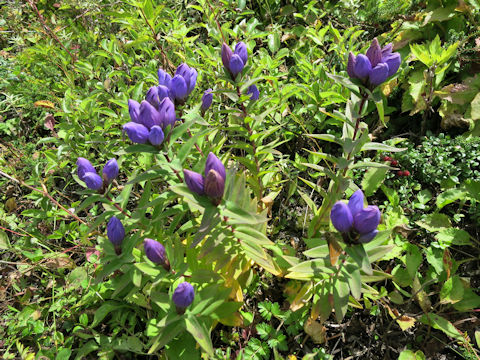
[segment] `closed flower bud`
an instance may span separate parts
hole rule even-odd
[[[160,113],[161,119],[161,125],[162,129],[166,129],[165,128],[170,125],[172,128],[175,123],[176,119],[175,108],[175,106],[171,99],[167,97],[161,101],[158,112]]]
[[[160,103],[159,97],[158,94],[158,88],[157,86],[154,86],[150,87],[146,94],[146,95],[145,99],[154,107],[155,107],[157,110]]]
[[[138,122],[138,117],[140,110],[140,105],[137,101],[130,99],[128,101],[128,105],[130,117],[133,122]]]
[[[259,99],[259,95],[260,95],[259,91],[256,85],[255,84],[251,84],[253,85],[249,86],[247,93],[248,94],[250,95],[250,99],[253,101],[255,101]]]
[[[217,156],[211,152],[210,152],[207,158],[205,169],[205,176],[208,176],[208,174],[212,169],[216,171],[225,181],[226,178],[226,172],[225,167],[221,161],[219,160]]]
[[[231,58],[230,60],[229,67],[231,73],[234,79],[243,69],[244,67],[244,64],[242,60],[239,55],[234,54]]]
[[[151,261],[157,264],[161,265],[168,271],[170,270],[170,266],[167,258],[166,257],[165,249],[163,245],[157,241],[150,239],[146,238],[144,241],[144,247],[147,258]]]
[[[364,195],[362,191],[361,190],[357,190],[350,198],[348,204],[349,209],[353,217],[357,213],[364,208]]]
[[[120,247],[124,238],[125,238],[125,230],[121,222],[117,217],[113,216],[109,221],[107,225],[107,236],[109,240],[114,246],[117,253],[118,255],[120,251]]]
[[[176,77],[178,75],[184,78],[186,85],[187,83],[187,89],[190,82],[191,73],[190,71],[190,67],[185,63],[183,63],[178,66],[176,71],[175,73]]]
[[[370,61],[367,56],[363,55],[364,54],[359,54],[356,58],[355,64],[354,67],[354,71],[356,76],[361,79],[365,79],[370,73],[372,69],[372,67]]]
[[[159,85],[162,85],[167,87],[168,88],[170,86],[171,76],[166,72],[162,69],[159,69],[158,71],[158,75]]]
[[[204,179],[202,175],[198,173],[188,170],[185,169],[184,171],[183,169],[185,182],[190,190],[195,193],[199,195],[203,195],[204,193]]]
[[[93,173],[97,173],[95,169],[90,162],[86,158],[80,157],[77,160],[76,165],[78,166],[77,170],[77,174],[80,180],[84,181],[84,175],[89,172]]]
[[[382,50],[377,39],[375,37],[371,45],[368,50],[367,49],[366,55],[370,61],[372,68],[374,68],[378,63],[382,61]]]
[[[393,45],[390,43],[386,45],[382,48],[382,58],[383,58],[391,54],[393,50]]]
[[[193,302],[194,298],[194,289],[192,285],[187,282],[182,282],[184,283],[179,284],[172,295],[172,299],[177,309],[177,313],[182,314],[184,313],[186,308]]]
[[[208,173],[205,179],[204,184],[204,191],[206,195],[215,200],[215,203],[218,204],[223,196],[225,185],[225,181],[223,177],[215,170],[211,169]]]
[[[88,172],[84,174],[83,179],[83,180],[88,188],[94,190],[98,190],[102,188],[103,182],[102,178],[95,172]]]
[[[155,125],[150,129],[149,136],[148,138],[150,143],[155,146],[157,146],[161,144],[163,142],[164,138],[164,134],[160,126]]]
[[[379,210],[377,206],[370,205],[355,214],[354,218],[354,228],[362,235],[370,232],[376,229],[380,222],[381,215]]]
[[[190,80],[188,84],[187,85],[187,95],[188,95],[194,90],[196,83],[198,75],[198,73],[196,69],[192,68],[190,68]]]
[[[159,85],[157,88],[158,97],[160,102],[165,98],[169,97],[170,96],[168,87],[167,87],[163,85]]]
[[[156,125],[160,126],[162,121],[160,113],[155,109],[156,108],[149,103],[151,102],[146,101],[142,101],[141,105],[140,106],[140,111],[138,119],[140,124],[142,124],[149,129],[153,126]]]
[[[337,201],[334,205],[331,210],[330,218],[333,225],[338,231],[344,233],[349,232],[353,224],[353,218],[348,205],[341,201]]]
[[[103,178],[107,185],[108,184],[109,184],[118,176],[119,170],[118,164],[115,158],[109,160],[106,164],[103,169]]]
[[[186,98],[188,90],[186,81],[183,77],[179,75],[175,75],[172,80],[171,79],[169,90],[170,88],[170,93],[173,98],[177,100],[183,101]]]
[[[204,93],[202,97],[201,109],[203,113],[211,106],[213,100],[213,96],[212,89],[207,89]]]
[[[147,142],[148,141],[149,131],[144,125],[138,123],[132,122],[130,122],[124,125],[123,124],[123,129],[127,134],[129,138],[132,142],[137,143],[143,144]]]
[[[387,64],[389,69],[388,76],[389,77],[394,75],[398,70],[401,63],[401,57],[399,53],[392,53],[382,58],[383,62]]]
[[[233,55],[233,53],[229,46],[225,43],[223,43],[221,51],[221,54],[222,62],[225,68],[229,71],[230,71],[230,67],[229,69],[230,64],[230,60]]]
[[[377,231],[376,229],[368,233],[364,234],[360,236],[359,241],[361,243],[366,243],[370,242],[378,233],[378,229]]]
[[[351,78],[355,78],[357,77],[354,70],[356,59],[355,55],[351,52],[350,52],[348,57],[347,68],[347,73]]]
[[[248,57],[248,53],[246,44],[243,42],[239,42],[238,44],[237,42],[235,49],[234,54],[238,55],[241,59],[244,65],[248,64],[247,63]]]
[[[371,85],[377,86],[384,82],[388,77],[389,69],[388,65],[384,63],[378,63],[371,71],[369,77],[369,81]]]

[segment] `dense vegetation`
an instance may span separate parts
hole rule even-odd
[[[176,1],[0,0],[0,182],[3,205],[0,209],[0,356],[6,359],[479,359],[480,139],[480,2],[476,0],[216,0]]]

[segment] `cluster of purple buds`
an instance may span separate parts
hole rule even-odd
[[[259,91],[256,85],[254,84],[248,87],[247,94],[250,95],[250,99],[254,101],[258,100],[260,95]]]
[[[207,158],[205,169],[205,176],[196,172],[184,169],[184,174],[185,182],[190,190],[195,193],[201,195],[206,195],[211,198],[213,203],[217,205],[220,203],[224,193],[226,174],[225,166],[223,164],[211,151]]]
[[[191,284],[187,282],[182,282],[184,283],[179,284],[172,295],[172,299],[176,307],[177,314],[183,314],[188,306],[193,302],[194,298],[194,289]]]
[[[222,62],[226,70],[229,72],[234,80],[240,72],[241,73],[247,63],[248,57],[248,53],[246,45],[243,41],[236,44],[234,53],[231,49],[225,42],[222,46],[221,53]]]
[[[348,206],[345,202],[341,201],[336,202],[332,208],[330,216],[333,226],[342,234],[344,241],[348,244],[359,242],[362,243],[366,243],[370,241],[376,236],[378,232],[377,228],[380,222],[381,215],[377,206],[370,205],[364,208],[364,195],[361,190],[357,190],[349,199]]]
[[[110,159],[106,164],[103,169],[102,174],[102,178],[98,175],[95,169],[89,161],[83,157],[79,157],[76,163],[78,167],[77,172],[79,179],[84,182],[89,189],[96,190],[104,191],[111,182],[118,176],[119,170],[118,164],[116,159]]]
[[[173,78],[167,73],[163,69],[159,69],[158,72],[159,85],[165,87],[168,91],[169,95],[175,102],[179,104],[183,104],[188,96],[193,90],[196,84],[198,74],[195,68],[190,68],[187,64],[183,63],[177,67],[177,69]]]
[[[107,236],[109,240],[113,245],[115,249],[116,254],[119,255],[121,254],[121,245],[125,236],[125,230],[121,222],[117,217],[113,216],[109,221],[107,225]]]
[[[366,53],[366,55],[360,54],[356,56],[351,52],[349,54],[347,68],[348,75],[352,78],[357,78],[361,80],[366,84],[373,88],[383,83],[389,77],[394,75],[398,70],[401,63],[401,59],[400,54],[396,52],[392,52],[393,48],[391,43],[385,46],[386,47],[381,48],[377,39],[375,38]]]
[[[154,263],[162,266],[167,272],[170,271],[170,264],[166,256],[165,248],[161,243],[157,241],[152,239],[146,238],[144,241],[144,248],[147,258]]]

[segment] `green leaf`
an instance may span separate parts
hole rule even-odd
[[[379,167],[373,168],[373,167],[368,169],[363,178],[362,183],[362,188],[366,196],[370,196],[373,195],[385,179],[387,172],[389,171],[388,168],[377,168]]]
[[[416,224],[422,227],[431,232],[439,231],[451,227],[450,221],[448,216],[444,214],[436,213],[432,213],[434,214],[429,214],[425,216],[422,220],[417,221]]]
[[[102,322],[102,321],[105,317],[111,313],[116,310],[122,309],[128,307],[124,304],[116,301],[110,300],[108,300],[100,306],[101,307],[96,310],[94,317],[94,319],[91,325],[91,328],[93,328]]]
[[[364,244],[356,244],[358,245],[349,246],[345,247],[345,250],[352,258],[363,272],[368,275],[372,275],[372,270],[370,262],[367,254],[363,245]]]
[[[333,292],[335,315],[336,319],[338,323],[341,323],[346,313],[348,307],[349,291],[349,286],[347,281],[342,278],[338,277],[335,281],[333,285]]]
[[[389,152],[399,152],[404,151],[407,149],[405,148],[399,148],[387,145],[382,143],[372,142],[367,142],[362,146],[361,150],[364,151],[370,151],[375,150]]]
[[[456,201],[460,199],[464,199],[468,192],[464,190],[455,188],[452,188],[438,195],[436,202],[437,207],[440,209],[447,205]]]
[[[464,291],[464,287],[462,282],[458,275],[454,275],[456,276],[451,277],[444,283],[440,292],[440,303],[444,304],[449,303],[455,303],[460,301],[463,297]]]
[[[93,340],[91,340],[79,348],[77,354],[75,358],[75,360],[79,360],[86,359],[88,354],[98,349],[99,349],[99,345]]]
[[[344,274],[348,282],[349,287],[353,297],[356,299],[360,299],[361,296],[362,280],[360,273],[360,269],[356,266],[351,264],[347,264],[345,267]]]
[[[192,315],[193,316],[188,316],[185,320],[187,330],[193,337],[202,348],[209,356],[213,358],[214,354],[213,350],[213,346],[210,337],[210,333],[207,329],[204,323],[199,323],[196,317]]]
[[[406,263],[406,267],[409,274],[411,278],[413,278],[422,262],[423,258],[423,257],[418,247],[412,244],[408,244],[407,246]]]
[[[11,245],[10,244],[8,236],[5,231],[1,230],[0,231],[0,250],[5,250],[9,249]]]
[[[274,33],[270,33],[267,38],[268,38],[268,46],[271,52],[274,53],[279,50],[280,44],[280,35],[279,31],[275,31]]]
[[[450,322],[446,319],[436,314],[432,313],[427,313],[421,317],[420,321],[426,324],[430,325],[434,328],[442,331],[448,336],[453,338],[458,341],[464,343],[465,341],[464,337],[463,337],[461,332]]]

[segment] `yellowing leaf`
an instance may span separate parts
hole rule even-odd
[[[304,328],[305,332],[309,335],[316,344],[321,344],[325,342],[326,340],[326,329],[321,323],[317,321],[312,319],[309,317],[306,322],[305,321]]]
[[[45,108],[54,109],[55,107],[54,103],[50,101],[46,100],[38,100],[40,101],[36,101],[34,104],[35,107],[41,107]]]
[[[400,315],[400,313],[395,308],[391,309],[388,305],[387,309],[391,317],[396,320],[402,330],[403,331],[407,330],[415,325],[416,319],[408,316],[406,315]]]
[[[9,198],[5,203],[5,207],[8,212],[14,212],[17,208],[17,204],[14,198]]]

